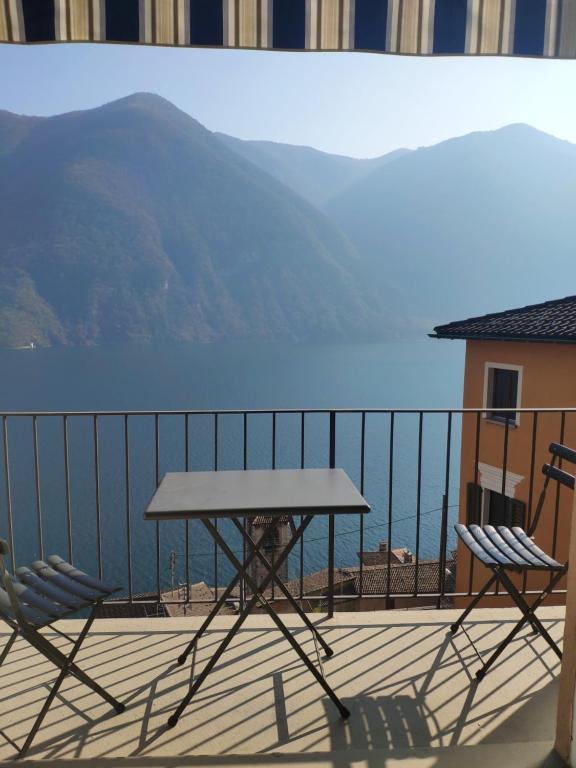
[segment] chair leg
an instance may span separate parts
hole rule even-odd
[[[552,580],[542,593],[529,605],[518,591],[509,577],[505,574],[501,573],[501,582],[523,614],[521,618],[484,664],[476,673],[476,677],[479,681],[483,679],[490,668],[528,621],[546,641],[561,660],[562,655],[558,647],[534,613],[565,573],[567,569],[562,569]]]
[[[561,571],[557,572],[555,576],[547,586],[531,605],[528,604],[511,580],[507,576],[503,583],[506,587],[512,598],[524,615],[524,620],[530,622],[532,626],[546,641],[559,658],[561,659],[562,655],[558,647],[538,618],[535,614],[536,610],[552,590],[565,573],[565,568]]]
[[[53,685],[43,706],[18,754],[18,759],[24,757],[31,745],[44,719],[66,676],[71,673],[79,680],[99,694],[114,707],[117,713],[125,711],[125,705],[119,702],[75,665],[74,660],[94,620],[97,606],[96,604],[74,644],[70,654],[66,656],[36,630],[32,628],[23,629],[22,634],[28,642],[45,656],[49,660],[60,668],[60,672]]]
[[[18,629],[14,628],[12,634],[8,640],[0,656],[0,666],[3,664],[18,635]]]
[[[490,588],[498,579],[498,576],[495,572],[492,577],[487,582],[485,585],[466,608],[456,622],[451,625],[450,629],[452,634],[456,634],[465,619],[478,603]]]

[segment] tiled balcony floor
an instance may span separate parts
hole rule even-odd
[[[324,663],[325,674],[353,714],[347,724],[341,721],[337,711],[266,616],[251,616],[174,730],[164,729],[166,719],[187,688],[192,666],[178,667],[173,662],[202,619],[98,620],[77,661],[128,706],[125,713],[115,716],[97,696],[71,678],[66,681],[26,759],[36,765],[47,759],[59,766],[81,764],[174,768],[181,765],[284,765],[325,767],[462,766],[462,752],[486,764],[537,766],[556,764],[549,754],[554,734],[556,686],[560,663],[543,641],[524,629],[478,687],[472,675],[479,663],[469,639],[462,631],[453,639],[447,629],[458,614],[457,610],[340,613],[331,621],[317,618],[336,655]],[[47,693],[46,685],[54,679],[54,669],[20,639],[0,671],[0,759],[10,761],[15,754],[6,737],[21,743]],[[473,612],[467,634],[483,654],[493,648],[518,618],[513,609],[481,609]],[[232,617],[221,617],[201,641],[191,665],[198,670],[215,649]],[[561,640],[564,608],[544,608],[539,613],[554,639]],[[297,629],[308,653],[314,653],[314,643],[308,631]],[[77,632],[81,622],[61,622],[62,631]],[[284,617],[291,626],[300,627],[297,617]]]

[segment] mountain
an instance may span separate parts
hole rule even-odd
[[[0,157],[13,151],[18,145],[30,132],[36,124],[42,120],[41,118],[28,117],[14,114],[4,110],[0,110]]]
[[[95,109],[47,118],[27,118],[0,112],[0,344],[90,344],[118,340],[181,339],[203,341],[240,338],[295,339],[353,338],[385,333],[381,310],[368,306],[354,276],[356,251],[333,223],[294,192],[232,150],[199,123],[159,96],[137,94]]]
[[[368,159],[359,159],[327,153],[309,147],[284,144],[267,141],[243,140],[219,133],[218,137],[230,148],[286,185],[313,205],[319,207],[326,205],[330,199],[344,193],[353,184],[379,168],[410,152],[406,149],[398,149],[380,157]]]
[[[576,217],[573,210],[576,197],[576,146],[525,125],[512,125],[495,131],[474,133],[427,148],[418,149],[363,178],[326,204],[325,210],[360,250],[362,278],[380,294],[390,311],[410,317],[422,327],[563,296],[572,291],[576,280]]]
[[[134,95],[94,109],[47,118],[25,117],[0,110],[0,345],[96,344],[110,341],[164,339],[206,341],[249,338],[298,340],[380,338],[424,334],[437,324],[566,295],[576,278],[576,215],[576,146],[524,125],[468,135],[409,152],[404,150],[367,161],[341,157],[304,147],[240,140],[212,132],[165,100],[147,93]]]

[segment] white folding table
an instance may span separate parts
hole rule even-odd
[[[308,657],[265,596],[266,590],[273,582],[318,640],[328,657],[333,652],[281,580],[277,573],[312,520],[317,515],[369,513],[369,506],[342,469],[299,469],[295,470],[254,470],[166,473],[145,512],[145,520],[200,520],[236,570],[236,574],[192,640],[177,660],[181,665],[239,582],[244,580],[252,592],[233,625],[202,671],[192,682],[188,692],[167,722],[172,728],[255,606],[259,604],[268,614],[345,719],[350,713],[339,699],[322,674]],[[277,518],[286,515],[300,517],[301,523],[293,528],[293,537],[274,562],[270,563],[262,551],[263,545]],[[213,522],[220,518],[230,519],[248,546],[248,554],[244,562],[238,559]],[[262,536],[255,543],[240,520],[262,515],[269,519]],[[264,576],[258,585],[250,575],[249,568],[256,558],[262,563]]]

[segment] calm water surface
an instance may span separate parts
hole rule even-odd
[[[122,345],[99,348],[20,351],[0,351],[0,411],[13,411],[322,408],[458,408],[461,404],[464,358],[463,344],[426,339],[421,341],[339,345],[251,344],[201,345]],[[9,418],[10,474],[17,559],[24,561],[40,554],[40,518],[45,553],[67,552],[71,538],[75,562],[93,571],[97,569],[93,421],[88,417],[69,418],[69,496],[67,502],[62,418],[44,417],[38,420],[40,483],[40,510],[35,491],[31,419]],[[127,544],[130,540],[133,591],[156,588],[155,525],[142,521],[142,513],[155,485],[154,420],[151,416],[130,418],[128,458],[130,481],[127,489],[123,418],[101,416],[99,426],[102,563],[105,576],[128,585]],[[396,415],[391,435],[391,416],[377,414],[366,417],[364,492],[373,510],[365,521],[365,548],[377,547],[379,539],[389,538],[388,517],[392,518],[391,545],[416,548],[418,415]],[[190,417],[188,424],[188,458],[185,454],[185,421],[180,415],[160,418],[160,472],[185,469],[212,469],[216,456],[220,470],[243,467],[243,417],[220,416],[216,443],[213,417]],[[447,416],[431,414],[424,419],[420,549],[420,557],[438,557],[439,510],[445,485]],[[350,414],[337,417],[337,461],[360,487],[360,415]],[[298,467],[301,460],[301,424],[299,415],[281,415],[276,424],[276,466]],[[248,467],[270,467],[272,459],[272,418],[267,414],[248,418]],[[171,551],[176,553],[176,580],[186,577],[182,522],[162,524],[160,569],[162,587],[169,586],[172,576],[168,566]],[[305,466],[328,465],[328,418],[322,414],[305,417]],[[200,526],[192,525],[189,567],[191,580],[215,581],[213,549]],[[337,564],[356,565],[360,546],[358,517],[337,519]],[[326,565],[326,521],[316,520],[307,533],[304,568],[306,573]],[[452,518],[455,514],[458,485],[459,416],[452,422],[449,487]],[[4,476],[0,480],[0,533],[8,531]],[[223,558],[218,559],[218,581],[223,583],[229,574]],[[299,571],[298,558],[293,556],[290,566],[293,576]],[[390,444],[395,448],[390,467]]]

